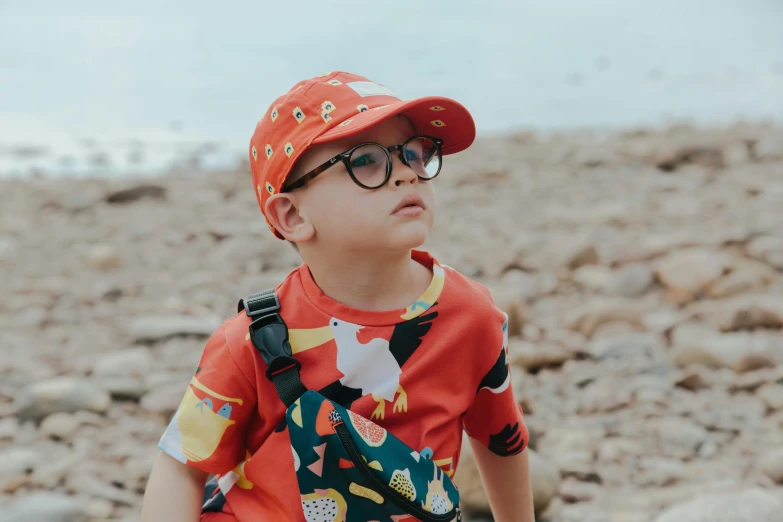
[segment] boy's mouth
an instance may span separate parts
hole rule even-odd
[[[406,216],[414,216],[420,214],[425,208],[422,198],[416,194],[412,194],[403,198],[399,204],[395,208],[391,215]]]

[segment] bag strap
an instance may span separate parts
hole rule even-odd
[[[300,377],[301,363],[292,356],[292,352],[288,337],[288,327],[279,314],[280,308],[279,298],[273,290],[267,290],[262,292],[252,294],[245,300],[240,300],[238,304],[238,312],[245,311],[252,321],[249,327],[250,337],[256,350],[260,352],[267,366],[266,377],[274,384],[279,396],[287,408],[307,391]]]

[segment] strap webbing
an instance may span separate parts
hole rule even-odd
[[[299,370],[298,366],[292,365],[291,367],[273,375],[271,379],[281,400],[287,408],[303,395],[308,390],[301,381]]]

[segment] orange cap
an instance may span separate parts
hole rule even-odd
[[[249,151],[253,182],[262,212],[269,196],[279,192],[297,159],[310,145],[323,143],[357,134],[374,125],[398,114],[405,114],[414,124],[416,133],[444,139],[443,155],[459,152],[470,146],[475,137],[475,124],[468,110],[456,101],[443,97],[424,97],[405,102],[384,86],[354,74],[337,71],[297,83],[291,90],[274,101],[264,116],[258,123],[251,139]],[[276,237],[283,237],[269,224]]]

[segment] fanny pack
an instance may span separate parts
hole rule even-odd
[[[292,356],[287,326],[279,314],[280,302],[273,289],[251,295],[239,304],[239,311],[244,310],[252,320],[249,328],[250,338],[267,365],[266,376],[274,385],[280,398],[286,407],[286,421],[292,447],[293,464],[296,474],[304,515],[307,522],[364,522],[372,520],[443,522],[461,519],[458,490],[449,477],[432,461],[411,448],[380,426],[330,400],[317,392],[306,388],[300,378],[301,363]]]

